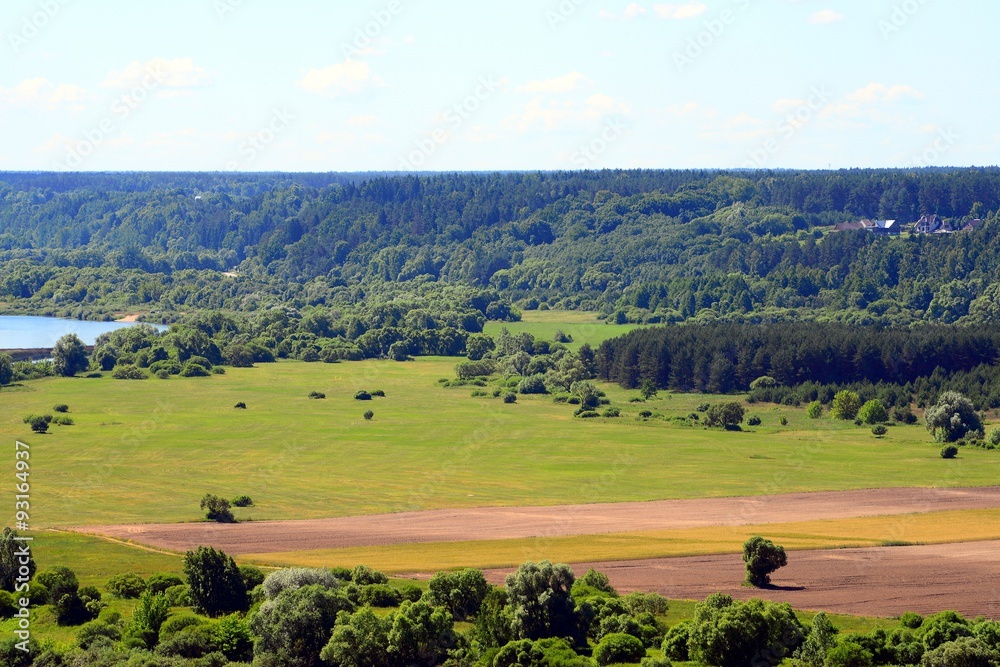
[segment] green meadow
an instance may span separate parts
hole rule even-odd
[[[301,519],[425,509],[497,505],[536,505],[772,494],[804,491],[909,486],[957,487],[995,484],[1000,477],[999,453],[966,448],[955,461],[944,461],[923,426],[894,426],[883,441],[851,423],[808,419],[802,409],[768,405],[749,406],[749,413],[761,416],[764,425],[737,433],[705,429],[683,421],[701,403],[722,397],[664,394],[644,404],[629,403],[639,395],[611,385],[603,387],[623,415],[618,419],[573,419],[573,406],[554,403],[548,396],[520,397],[514,406],[493,398],[472,398],[473,388],[444,388],[438,380],[454,377],[455,358],[422,358],[408,363],[377,361],[336,364],[281,362],[205,378],[129,381],[102,378],[45,379],[0,391],[0,440],[32,445],[32,521],[35,528],[111,523],[199,521],[199,499],[206,493],[252,496],[257,506],[236,511],[239,519]],[[53,426],[47,435],[34,435],[22,421],[26,414],[50,412],[59,403],[69,404],[74,426]],[[522,326],[561,328],[579,341],[596,341],[603,325],[551,320]],[[387,395],[368,403],[353,399],[359,389],[383,389]],[[326,400],[309,400],[312,390],[326,393]],[[638,418],[643,409],[655,414],[650,420]],[[247,402],[248,410],[234,410],[237,401]],[[371,422],[362,417],[368,408],[376,414]]]
[[[514,406],[493,398],[472,398],[473,387],[444,388],[439,380],[454,377],[455,358],[424,358],[405,363],[378,361],[336,364],[276,363],[205,378],[118,381],[105,377],[39,380],[0,391],[0,439],[31,444],[32,526],[39,529],[103,523],[200,521],[199,499],[208,492],[230,497],[244,493],[254,497],[255,507],[235,510],[241,520],[315,518],[424,509],[500,505],[538,505],[751,495],[896,486],[970,486],[994,484],[1000,477],[1000,454],[965,448],[957,460],[945,462],[922,426],[894,426],[884,440],[875,439],[868,429],[828,419],[809,420],[802,409],[768,405],[748,405],[748,415],[759,414],[764,424],[738,433],[704,429],[685,419],[702,403],[733,398],[663,394],[645,403],[631,403],[638,393],[604,385],[621,418],[584,420],[572,418],[573,405],[557,404],[545,396],[520,397]],[[588,314],[539,311],[507,327],[551,339],[557,329],[593,345],[630,327],[601,324]],[[29,413],[47,413],[56,404],[68,403],[74,426],[53,426],[47,435],[33,435],[21,419]],[[383,389],[387,395],[367,403],[353,399],[359,389]],[[104,542],[102,554],[134,551],[129,547]],[[312,390],[326,393],[326,400],[309,400]],[[64,534],[58,544],[85,539]],[[371,422],[362,417],[368,408],[376,414]],[[238,401],[247,402],[248,410],[233,409]],[[640,410],[653,412],[653,418],[639,418]],[[121,571],[108,559],[107,572]]]

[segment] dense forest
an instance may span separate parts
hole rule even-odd
[[[124,312],[140,312],[164,323],[201,309],[248,312],[277,308],[318,309],[347,315],[360,304],[385,303],[418,295],[428,298],[450,286],[492,291],[517,308],[591,309],[620,322],[833,320],[859,323],[982,322],[1000,319],[1000,220],[1000,169],[813,172],[629,171],[415,175],[337,174],[0,174],[0,309],[15,312],[102,319]],[[948,235],[879,236],[865,231],[834,233],[832,225],[865,217],[914,222],[923,213],[956,220],[983,219],[980,229]]]
[[[921,408],[931,403],[943,390],[957,390],[974,399],[980,408],[1000,408],[1000,328],[927,325],[908,327],[864,327],[834,323],[783,323],[764,325],[715,324],[696,326],[647,328],[603,343],[594,357],[599,377],[632,389],[648,381],[657,388],[714,393],[750,392],[750,399],[796,404],[818,400],[828,404],[840,388],[858,389],[865,398],[880,398],[886,405],[908,407],[915,398]],[[774,380],[758,386],[760,377]]]

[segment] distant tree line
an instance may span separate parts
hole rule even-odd
[[[411,295],[444,296],[455,286],[491,288],[519,307],[597,310],[614,321],[671,322],[718,319],[749,322],[828,317],[850,322],[1000,321],[1000,169],[953,169],[949,170],[863,170],[830,172],[613,171],[497,174],[399,175],[0,174],[0,301],[7,311],[102,319],[127,310],[149,312],[154,321],[169,322],[196,310],[258,311],[278,307],[349,307]],[[910,222],[924,213],[985,220],[978,232],[890,239],[864,232],[828,233],[833,223],[864,217],[888,217]]]
[[[838,388],[863,388],[863,399],[881,398],[886,405],[908,405],[915,395],[927,403],[944,389],[955,389],[971,397],[981,407],[1000,407],[1000,327],[920,326],[907,328],[854,326],[835,323],[782,323],[766,325],[717,324],[649,327],[603,343],[595,354],[598,377],[632,389],[650,381],[656,388],[711,393],[751,392],[751,396],[759,400],[830,403]],[[774,382],[750,386],[761,377],[773,378]]]

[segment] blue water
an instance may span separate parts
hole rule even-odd
[[[132,326],[132,323],[97,322],[41,317],[15,316],[0,316],[0,349],[36,349],[53,347],[59,338],[67,334],[74,333],[78,335],[85,345],[93,345],[97,337],[103,333]],[[157,326],[162,331],[167,327]]]

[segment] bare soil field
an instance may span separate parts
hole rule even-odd
[[[774,588],[765,591],[742,587],[743,564],[739,555],[696,557],[622,562],[572,564],[578,577],[592,567],[606,573],[619,592],[654,591],[673,599],[702,600],[712,593],[722,592],[740,599],[757,597],[790,604],[797,609],[863,616],[896,617],[908,611],[929,614],[952,609],[968,617],[984,616],[1000,620],[1000,542],[980,542],[963,544],[794,552],[789,554],[789,564],[773,576]],[[492,570],[486,576],[493,583],[502,583],[509,570]]]
[[[961,510],[1000,509],[1000,487],[964,489],[883,489],[738,498],[677,500],[651,502],[540,507],[510,507],[432,511],[301,521],[255,522],[227,525],[210,523],[89,526],[72,529],[79,532],[126,540],[173,551],[185,551],[201,545],[213,546],[234,555],[424,543],[608,534],[623,532],[779,523]]]

